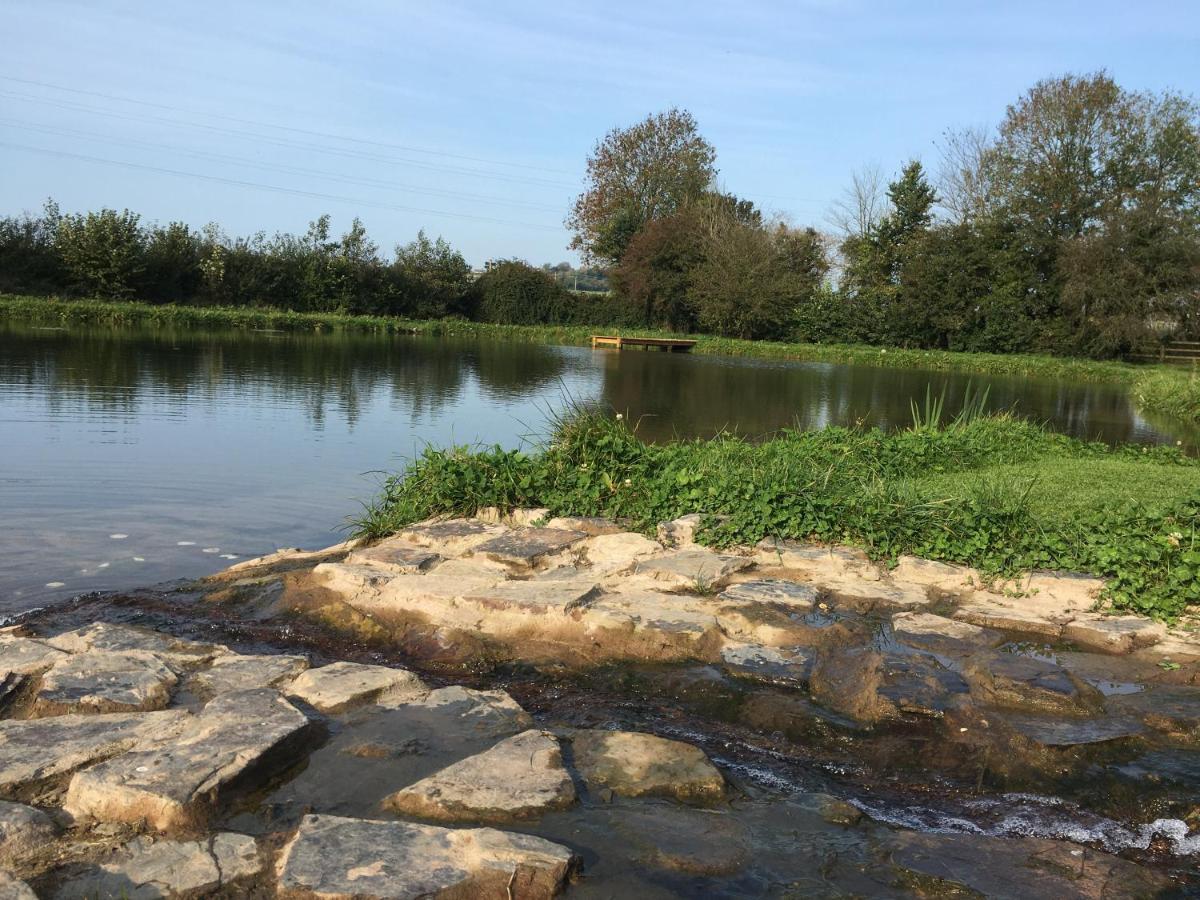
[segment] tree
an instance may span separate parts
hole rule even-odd
[[[704,229],[694,209],[684,209],[671,216],[652,220],[635,235],[613,273],[613,284],[619,292],[642,310],[644,325],[685,332],[693,330],[696,324],[696,313],[689,294],[690,273],[704,258]]]
[[[392,266],[394,272],[404,281],[408,299],[406,312],[423,317],[434,318],[453,313],[462,314],[466,313],[465,298],[471,284],[471,270],[464,257],[440,236],[432,242],[422,229],[413,242],[395,248],[395,259]]]
[[[472,287],[478,318],[483,321],[502,324],[547,324],[561,321],[569,304],[569,295],[556,284],[552,277],[520,260],[505,260],[494,262]]]
[[[57,225],[55,236],[55,247],[65,266],[72,288],[80,293],[108,299],[123,299],[132,295],[144,267],[143,252],[143,238],[138,215],[127,210],[120,212],[110,209],[104,209],[99,212],[63,216]]]
[[[145,239],[144,262],[141,292],[147,300],[157,303],[174,303],[186,301],[194,296],[202,281],[200,238],[185,223],[173,222],[164,227],[158,226],[150,229]]]
[[[866,166],[852,173],[850,184],[833,206],[829,214],[829,222],[845,238],[865,238],[872,232],[885,211],[885,187],[881,171],[878,166]]]
[[[991,158],[993,153],[993,138],[988,128],[966,128],[946,131],[940,147],[941,159],[938,181],[938,189],[941,205],[951,221],[960,224],[972,222],[990,213],[994,207],[996,186]]]
[[[636,233],[652,221],[672,215],[688,203],[700,197],[716,176],[714,147],[699,134],[697,122],[689,111],[674,108],[652,115],[630,127],[613,129],[597,144],[587,161],[586,189],[575,201],[565,223],[575,234],[569,247],[581,251],[587,260],[619,262]]]

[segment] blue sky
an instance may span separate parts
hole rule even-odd
[[[1192,2],[806,2],[412,3],[377,0],[238,2],[5,0],[0,9],[0,213],[35,210],[51,195],[67,210],[128,206],[154,221],[219,222],[231,233],[303,231],[308,221],[329,211],[339,232],[358,214],[382,248],[411,239],[419,228],[447,237],[475,265],[495,256],[519,256],[537,263],[570,259],[562,217],[580,187],[586,154],[603,132],[674,104],[691,109],[716,148],[723,186],[799,223],[822,226],[854,168],[877,163],[888,173],[914,155],[936,167],[938,138],[947,127],[995,123],[1025,88],[1044,75],[1107,68],[1125,87],[1200,94],[1200,4]]]

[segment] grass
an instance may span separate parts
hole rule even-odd
[[[1085,572],[1108,578],[1111,606],[1173,620],[1200,602],[1200,462],[1173,448],[1112,447],[1070,439],[1008,416],[984,416],[968,410],[943,424],[926,408],[915,411],[913,428],[898,432],[840,428],[786,433],[757,445],[732,437],[645,445],[623,420],[583,411],[561,422],[547,445],[532,453],[491,448],[430,449],[391,479],[357,523],[357,533],[374,539],[432,515],[471,515],[480,507],[548,507],[553,515],[596,515],[628,518],[636,529],[650,533],[658,522],[695,512],[709,515],[702,537],[714,545],[751,544],[768,537],[857,545],[881,561],[908,553],[1001,574],[1037,569]]]

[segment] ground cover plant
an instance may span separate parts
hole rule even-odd
[[[758,444],[731,436],[650,445],[638,439],[635,425],[617,416],[582,410],[561,421],[544,445],[528,451],[493,448],[430,448],[389,480],[355,525],[357,535],[375,539],[433,515],[470,515],[480,508],[547,507],[553,515],[600,515],[627,519],[635,529],[651,533],[658,522],[695,512],[708,514],[702,539],[714,545],[751,544],[768,537],[857,545],[881,561],[905,554],[978,567],[986,574],[1009,574],[1035,569],[1085,572],[1109,579],[1106,604],[1172,621],[1200,602],[1200,462],[1175,448],[1110,447],[1069,438],[1008,415],[981,415],[979,404],[950,418],[929,403],[918,404],[910,429],[889,433],[876,429],[829,428],[818,431],[787,431]]]

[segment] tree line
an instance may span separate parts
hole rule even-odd
[[[585,266],[575,273],[567,263],[537,269],[517,259],[492,261],[477,279],[459,251],[422,233],[387,256],[369,237],[358,219],[339,237],[323,215],[302,235],[231,237],[212,225],[198,231],[182,223],[145,224],[128,209],[65,215],[51,202],[40,215],[0,218],[0,290],[9,292],[435,318],[454,316],[511,324],[587,324],[695,331],[742,338],[873,344],[968,351],[1038,352],[1113,358],[1146,351],[1165,336],[1200,338],[1200,106],[1178,93],[1129,91],[1103,72],[1041,80],[1013,103],[995,128],[949,131],[941,139],[939,167],[932,175],[920,160],[905,161],[889,181],[876,168],[857,171],[832,214],[834,234],[774,217],[718,185],[717,154],[689,112],[673,108],[604,135],[587,160],[585,186],[565,220]]]

